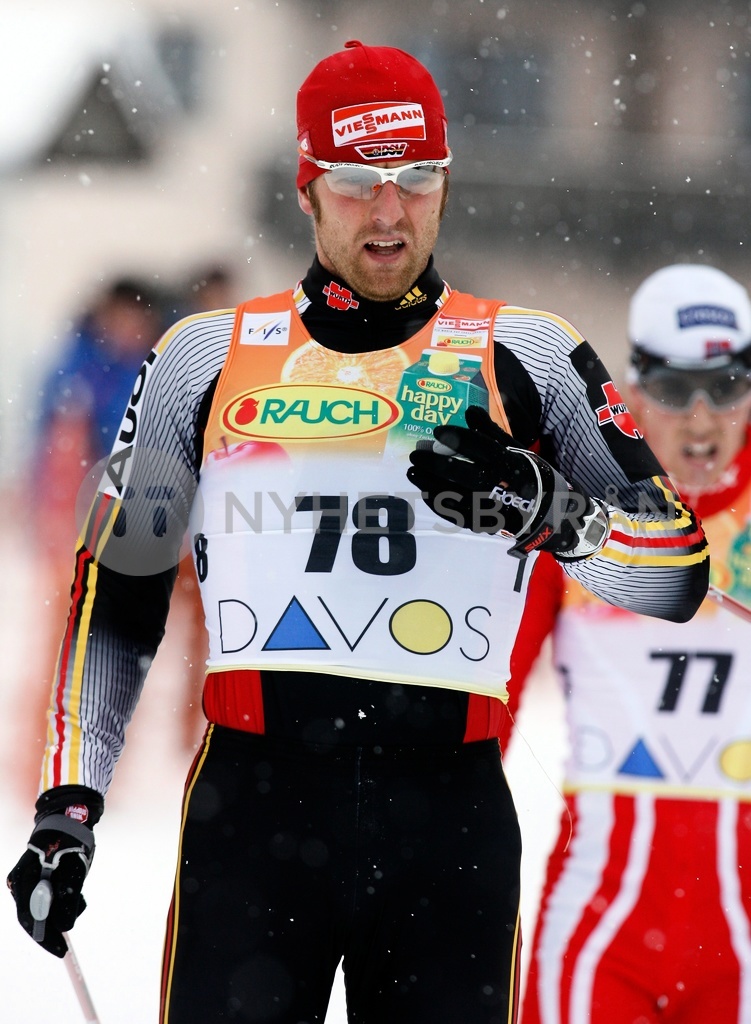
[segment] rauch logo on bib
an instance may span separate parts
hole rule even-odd
[[[394,401],[378,392],[333,385],[297,384],[277,384],[253,389],[240,395],[226,406],[222,414],[222,423],[226,430],[243,437],[305,441],[316,441],[364,435],[388,429],[401,418],[401,409]]]

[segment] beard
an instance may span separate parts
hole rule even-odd
[[[405,218],[390,226],[390,230],[405,240],[403,257],[392,263],[380,265],[369,257],[365,246],[378,232],[369,226],[360,231],[351,238],[321,201],[317,189],[327,187],[315,178],[308,186],[308,196],[313,213],[314,234],[317,254],[322,265],[341,279],[358,294],[371,301],[384,302],[401,299],[427,266],[435,244],[448,197],[448,178],[446,177],[439,206],[429,218],[422,220],[419,238],[415,233],[412,223]]]

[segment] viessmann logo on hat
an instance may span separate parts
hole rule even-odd
[[[332,113],[332,131],[335,147],[350,145],[366,139],[371,142],[381,139],[425,141],[427,136],[425,115],[421,103],[399,102],[371,102],[335,109]]]

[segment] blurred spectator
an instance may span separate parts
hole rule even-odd
[[[189,308],[188,312],[198,312],[235,307],[242,297],[235,294],[236,284],[234,275],[222,264],[216,263],[197,269],[189,279],[186,289],[186,303]]]
[[[42,457],[54,461],[56,452],[71,423],[86,422],[84,460],[97,460],[109,452],[138,372],[145,356],[160,335],[163,325],[156,293],[146,283],[130,278],[121,278],[106,286],[90,310],[83,315],[64,342],[60,362],[44,384],[41,397],[40,417]]]
[[[89,468],[109,452],[142,362],[161,334],[163,324],[156,293],[144,282],[129,278],[120,278],[105,286],[90,308],[75,325],[64,341],[59,363],[41,388],[37,449],[33,462],[32,496],[43,496],[43,502],[33,501],[31,518],[35,528],[35,544],[54,564],[58,559],[66,568],[52,574],[57,585],[62,582],[66,596],[70,552],[77,535],[74,512],[76,494]]]
[[[192,314],[222,309],[234,308],[245,297],[239,293],[236,274],[223,261],[217,260],[201,264],[194,265],[176,284],[171,290],[166,304],[170,315],[170,321],[174,322]]]

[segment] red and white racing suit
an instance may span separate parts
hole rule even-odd
[[[650,1024],[654,1022],[745,1024],[751,1020],[751,638],[748,624],[708,598],[691,624],[659,622],[607,605],[564,576],[555,561],[541,556],[530,583],[527,610],[512,661],[511,710],[518,704],[521,686],[546,634],[553,630],[553,659],[565,691],[570,751],[565,768],[564,792],[568,808],[548,864],[523,1007],[522,1024]],[[712,583],[745,604],[751,601],[751,446],[749,441],[716,489],[692,501],[710,541]]]

